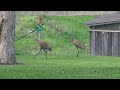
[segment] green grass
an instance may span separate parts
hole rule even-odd
[[[86,26],[85,23],[90,20],[94,18],[96,16],[52,16],[48,17],[51,18],[52,22],[49,21],[43,16],[42,15],[44,24],[42,31],[41,32],[41,39],[47,42],[52,45],[53,48],[58,51],[58,48],[61,51],[65,49],[63,48],[73,48],[73,46],[71,42],[72,34],[72,30],[76,31],[73,33],[76,35],[76,39],[81,40],[79,41],[84,42],[87,47],[89,47],[89,37],[88,30],[89,32],[89,27]],[[37,25],[38,21],[34,18],[36,18],[36,16],[24,16],[20,17],[17,17],[16,25],[16,29],[17,33],[16,34],[16,38],[20,37],[33,30],[37,27],[38,23]],[[24,50],[29,52],[29,49],[35,49],[37,45],[34,38],[35,36],[35,34],[33,33],[23,39],[20,40],[16,42],[16,47],[17,52],[24,52],[21,50],[25,49]],[[58,28],[54,27],[57,25]],[[21,20],[18,19],[21,18]],[[58,31],[56,30],[59,29]]]
[[[42,51],[35,59],[34,57],[37,53],[37,45],[34,38],[36,34],[31,34],[24,38],[20,40],[16,41],[16,52],[20,54],[16,56],[18,62],[22,62],[24,64],[20,65],[0,65],[0,79],[120,79],[120,59],[119,57],[91,56],[89,54],[89,35],[88,30],[89,32],[89,27],[85,26],[84,23],[88,21],[93,19],[95,16],[50,16],[48,17],[52,19],[52,22],[47,21],[47,19],[43,16],[42,16],[45,24],[41,33],[41,39],[49,43],[53,47],[53,51],[48,53],[48,58],[46,61],[45,56],[45,55]],[[33,30],[37,27],[37,25],[38,21],[34,18],[37,16],[20,16],[22,17],[17,17],[16,22],[16,38],[20,37]],[[77,56],[76,58],[77,51],[75,46],[73,46],[71,42],[72,30],[75,30],[76,38],[77,39],[83,42],[84,42],[87,47],[86,51],[81,53],[78,58]],[[56,24],[58,25],[56,29]]]
[[[1,65],[0,68],[0,78],[3,79],[5,78],[9,79],[13,78],[14,79],[116,79],[120,78],[120,62],[119,57],[107,57],[93,56],[79,55],[81,56],[77,58],[76,56],[72,55],[49,55],[47,61],[45,58],[44,54],[39,55],[36,59],[32,58],[34,57],[34,55],[25,54],[21,55],[18,55],[17,57],[19,62],[25,63],[22,65],[9,65],[5,66]]]

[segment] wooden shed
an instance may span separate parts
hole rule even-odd
[[[89,31],[90,41],[90,54],[92,55],[107,56],[120,56],[120,13],[116,13],[116,14],[105,15],[96,17],[96,18],[86,23],[86,25],[90,27],[91,30]]]

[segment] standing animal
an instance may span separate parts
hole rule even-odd
[[[35,57],[39,54],[42,49],[44,50],[46,55],[46,60],[47,58],[47,53],[49,49],[50,53],[52,51],[52,47],[49,45],[48,44],[48,43],[43,41],[36,38],[35,38],[39,47],[38,52],[38,53]]]
[[[80,41],[75,39],[73,34],[72,37],[72,41],[73,45],[75,45],[78,51],[77,56],[78,58],[79,53],[83,51],[84,50],[85,51],[86,46],[81,42]],[[80,48],[80,52],[79,50]]]

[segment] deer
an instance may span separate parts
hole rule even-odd
[[[84,52],[86,47],[85,44],[78,40],[74,38],[74,35],[72,33],[72,42],[75,47],[76,47],[78,51],[77,56],[77,58],[79,54],[84,50]],[[80,48],[80,52],[79,50]],[[73,31],[72,30],[72,32],[73,32]]]
[[[44,50],[42,51],[44,51],[46,55],[46,60],[47,58],[47,54],[49,50],[51,53],[52,49],[52,48],[48,43],[37,38],[34,39],[36,40],[39,47],[37,55],[35,57],[39,54],[42,49]]]

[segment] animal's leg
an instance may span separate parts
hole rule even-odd
[[[79,48],[78,51],[77,58],[78,56],[82,51],[82,50],[81,48],[79,52]]]
[[[41,49],[42,48],[37,49],[39,50],[35,57],[40,53]]]
[[[46,58],[47,60],[47,51],[45,49]]]
[[[80,52],[81,54],[82,50],[81,48],[79,54]]]
[[[82,49],[80,49],[79,54],[84,50]]]
[[[77,47],[78,52],[77,53],[77,58],[79,54],[79,49]]]

